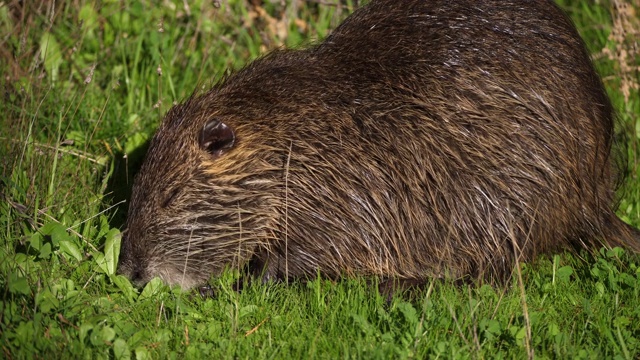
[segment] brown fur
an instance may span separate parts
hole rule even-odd
[[[369,275],[420,282],[432,277],[503,278],[511,272],[517,259],[528,261],[545,252],[621,245],[639,251],[639,233],[616,217],[613,210],[616,174],[611,158],[613,131],[612,107],[579,36],[568,17],[550,1],[495,0],[431,1],[377,0],[354,13],[321,44],[302,51],[276,51],[222,81],[211,90],[171,109],[155,136],[135,183],[119,270],[140,284],[156,276],[186,289],[203,283],[226,267],[241,267],[250,263],[267,278]],[[202,130],[220,123],[229,129]]]

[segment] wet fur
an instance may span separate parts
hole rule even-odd
[[[140,284],[158,275],[167,283],[189,288],[203,283],[226,267],[242,267],[250,263],[267,279],[369,275],[421,282],[433,277],[502,279],[511,273],[516,260],[528,261],[543,253],[621,245],[639,251],[638,231],[623,223],[614,213],[614,195],[617,173],[612,161],[613,109],[581,39],[568,17],[550,1],[413,1],[379,0],[355,12],[322,43],[306,50],[273,52],[220,82],[205,94],[195,96],[170,110],[154,137],[135,184],[118,270]],[[217,119],[233,129],[236,138],[231,150],[216,156],[201,147],[198,137],[206,123]]]

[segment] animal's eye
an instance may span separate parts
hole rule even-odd
[[[233,129],[220,120],[214,119],[205,124],[200,134],[199,143],[202,148],[211,154],[217,157],[230,150],[235,145],[235,134]]]
[[[161,208],[165,208],[171,205],[175,200],[179,194],[180,192],[180,188],[176,188],[166,194],[164,199],[161,205]]]

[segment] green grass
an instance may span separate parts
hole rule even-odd
[[[454,284],[438,281],[413,294],[386,299],[360,278],[333,283],[326,280],[290,284],[250,284],[241,292],[232,291],[236,275],[229,273],[212,282],[217,297],[203,300],[199,296],[170,289],[155,280],[139,293],[125,279],[114,275],[119,242],[132,175],[144,154],[144,145],[169,107],[199,89],[204,89],[230,69],[236,69],[266,51],[282,45],[299,46],[323,37],[352,9],[306,2],[287,7],[265,1],[264,14],[241,0],[224,1],[219,9],[213,1],[191,1],[188,11],[180,0],[158,2],[102,1],[49,2],[44,0],[0,3],[0,160],[0,358],[309,358],[523,358],[533,353],[540,358],[634,359],[640,357],[640,258],[615,249],[584,258],[563,254],[522,266],[522,287],[516,278],[504,288]],[[640,121],[640,103],[637,88],[624,93],[628,85],[640,82],[639,73],[626,71],[625,65],[640,66],[640,54],[631,52],[631,33],[617,32],[612,3],[565,0],[560,3],[569,11],[593,54],[620,117],[619,133],[624,135],[630,175],[620,194],[620,216],[636,226],[640,225]],[[628,56],[621,62],[620,49],[626,49]]]

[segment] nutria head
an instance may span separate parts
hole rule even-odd
[[[242,142],[251,142],[250,136],[236,142],[235,131],[224,117],[202,108],[202,98],[193,98],[172,109],[151,142],[147,158],[135,180],[127,226],[128,230],[121,253],[120,271],[139,284],[145,283],[155,276],[162,278],[165,282],[187,288],[206,281],[212,273],[219,273],[224,267],[235,266],[246,261],[255,248],[257,239],[264,237],[259,225],[260,215],[256,210],[268,204],[268,198],[246,188],[252,179],[251,161],[244,158],[253,156]]]

